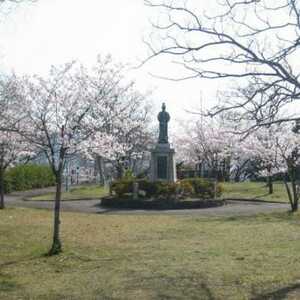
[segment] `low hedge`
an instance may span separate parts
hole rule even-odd
[[[123,179],[117,180],[112,183],[111,189],[114,194],[119,197],[123,197],[127,194],[131,194],[133,191],[133,186],[134,182],[138,183],[139,189],[140,191],[144,192],[144,196],[149,198],[154,196],[159,197],[159,196],[164,197],[168,197],[176,194],[178,187],[177,183],[171,183],[156,181],[158,182],[151,182],[146,179],[137,179],[131,178],[133,179]]]
[[[14,167],[10,169],[5,173],[4,180],[4,187],[6,194],[14,191],[21,191],[28,190],[36,188],[42,188],[55,185],[55,178],[50,167],[46,165],[27,164],[25,165],[21,165]]]
[[[125,179],[121,179],[113,182],[111,188],[112,191],[117,197],[122,198],[128,194],[132,194],[133,190],[133,186],[134,182],[137,182],[139,187],[139,191],[143,193],[145,198],[157,197],[158,198],[173,198],[179,196],[185,197],[189,197],[195,196],[202,199],[210,199],[214,197],[215,193],[215,183],[211,180],[200,178],[192,178],[180,180],[175,183],[161,182],[162,181],[152,182],[146,179],[141,179],[127,178]],[[216,190],[216,195],[217,197],[221,196],[223,189],[221,184],[217,183]]]
[[[180,181],[180,185],[181,185],[183,190],[185,190],[187,186],[189,191],[191,195],[196,195],[201,197],[202,198],[212,198],[215,196],[215,192],[216,192],[216,196],[219,197],[222,195],[223,190],[223,186],[219,183],[218,182],[215,188],[215,182],[212,180],[207,179],[203,178],[187,178],[189,179],[184,179]]]

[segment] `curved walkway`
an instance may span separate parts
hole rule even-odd
[[[101,207],[99,198],[94,200],[64,201],[60,204],[63,211],[102,214],[151,214],[194,215],[227,216],[248,215],[278,211],[286,211],[290,208],[289,204],[260,202],[252,201],[247,201],[227,200],[227,204],[223,206],[211,208],[199,209],[162,210],[133,210],[131,209],[125,210],[105,208]],[[26,201],[22,200],[23,197],[41,193],[41,190],[36,191],[30,191],[6,196],[6,207],[22,207],[46,209],[53,209],[54,201]],[[42,190],[42,191],[47,192],[52,191],[50,189]]]

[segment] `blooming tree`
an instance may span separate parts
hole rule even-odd
[[[281,163],[277,165],[280,171],[283,167],[290,182],[290,184],[285,180],[285,184],[292,211],[298,211],[299,191],[299,178],[297,178],[297,169],[299,169],[300,163],[300,137],[299,132],[292,130],[290,125],[281,126],[278,134],[277,145],[279,152]]]
[[[273,183],[272,179],[273,175],[283,171],[279,169],[280,164],[282,166],[280,159],[279,151],[278,146],[278,126],[272,126],[270,127],[263,127],[253,133],[245,139],[240,142],[236,147],[237,148],[237,152],[242,153],[251,161],[255,161],[258,166],[257,167],[261,176],[266,177],[268,181],[269,194],[273,194]]]
[[[134,169],[134,165],[137,160],[141,159],[149,147],[149,143],[151,142],[151,134],[149,128],[150,119],[149,114],[150,107],[146,100],[147,96],[139,93],[131,87],[119,91],[119,93],[115,100],[111,121],[103,130],[97,131],[87,142],[87,146],[85,146],[88,156],[100,156],[111,162],[115,169],[118,178],[122,177],[125,168]]]
[[[184,133],[177,136],[175,144],[176,142],[177,151],[183,160],[189,163],[195,164],[196,163],[204,164],[211,171],[213,176],[217,175],[218,170],[230,164],[230,160],[232,156],[235,137],[228,129],[226,124],[221,120],[215,120],[205,119],[194,122],[189,122],[191,125],[185,124],[184,127]]]
[[[54,213],[54,229],[52,246],[49,252],[50,255],[59,253],[62,248],[59,234],[60,222],[60,208],[63,172],[67,159],[82,150],[84,143],[98,130],[104,127],[109,121],[110,113],[121,78],[121,66],[114,65],[110,57],[103,59],[99,56],[97,63],[91,71],[75,62],[70,63],[60,67],[52,67],[49,76],[45,78],[38,76],[23,79],[21,111],[23,118],[22,126],[17,129],[18,133],[28,142],[36,146],[40,152],[44,154],[48,160],[56,179],[56,191]]]
[[[12,130],[18,125],[21,119],[21,116],[18,111],[19,105],[16,105],[20,99],[18,95],[19,87],[19,83],[15,75],[6,76],[2,75],[0,79],[0,209],[4,209],[4,174],[7,168],[20,161],[24,158],[31,154],[29,146],[17,133]]]
[[[0,131],[0,209],[4,209],[4,174],[7,168],[12,166],[17,163],[19,163],[26,159],[30,158],[34,154],[31,148],[17,133],[9,131]]]
[[[292,211],[296,211],[298,208],[299,193],[297,189],[297,180],[296,171],[300,163],[299,148],[300,150],[300,136],[297,132],[293,131],[291,124],[286,124],[276,125],[275,124],[267,128],[261,128],[256,131],[240,144],[240,151],[244,152],[250,158],[260,160],[261,169],[260,174],[268,178],[269,186],[269,192],[272,192],[272,176],[278,173],[285,174],[284,180],[289,200],[291,205]]]

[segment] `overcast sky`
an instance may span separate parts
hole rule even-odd
[[[13,70],[17,73],[46,73],[52,64],[60,64],[71,60],[77,59],[86,64],[92,64],[96,59],[97,54],[112,54],[114,60],[135,65],[143,58],[147,57],[147,48],[142,40],[147,37],[151,29],[149,21],[154,11],[144,6],[143,0],[112,0],[108,1],[94,0],[40,0],[33,4],[24,3],[14,10],[7,16],[2,16],[0,32],[0,65],[3,70],[8,71]],[[132,70],[127,73],[128,78],[136,80],[140,90],[145,91],[150,89],[154,90],[153,98],[155,102],[156,110],[160,109],[161,102],[165,101],[173,120],[190,117],[184,114],[184,109],[191,109],[199,106],[201,93],[205,108],[213,103],[217,88],[223,88],[219,83],[209,81],[195,80],[183,82],[174,82],[153,78],[149,73],[164,75],[172,74],[174,70],[166,57],[161,58],[150,62],[139,70]]]

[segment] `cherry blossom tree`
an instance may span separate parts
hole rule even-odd
[[[11,167],[15,163],[21,162],[23,158],[30,156],[31,153],[29,145],[12,129],[19,125],[21,118],[21,116],[18,111],[19,105],[18,105],[20,98],[18,94],[20,86],[16,76],[13,74],[11,75],[2,75],[0,79],[0,209],[4,209],[4,174],[7,168]]]
[[[299,153],[300,145],[300,136],[293,128],[290,124],[282,124],[280,125],[273,125],[268,128],[261,128],[249,136],[239,145],[239,150],[246,154],[250,158],[259,160],[261,165],[261,175],[268,178],[270,192],[272,192],[272,176],[275,174],[280,173],[284,175],[284,181],[291,206],[292,211],[297,211],[298,209],[299,192],[298,188],[299,184],[297,181],[297,168],[299,168],[300,162],[300,157]]]
[[[278,165],[278,169],[281,170],[284,168],[289,181],[285,180],[284,181],[291,206],[292,211],[298,211],[299,193],[299,178],[297,178],[297,168],[299,171],[300,161],[300,136],[298,130],[296,129],[289,125],[283,126],[281,125],[279,129],[277,143],[277,148],[278,146],[281,161]]]
[[[102,130],[96,132],[87,143],[85,148],[88,156],[94,157],[95,155],[100,156],[111,162],[115,169],[118,178],[122,178],[125,168],[133,170],[135,165],[136,161],[140,160],[149,148],[149,144],[153,141],[151,140],[150,123],[151,119],[149,114],[150,108],[149,102],[147,100],[147,95],[144,95],[136,91],[132,85],[129,87],[119,91],[114,103],[113,114],[110,123]]]
[[[22,125],[16,131],[29,143],[36,146],[38,150],[44,154],[48,160],[56,179],[56,190],[54,210],[54,223],[53,242],[49,254],[58,254],[62,249],[60,237],[60,209],[63,173],[66,160],[82,150],[84,144],[96,131],[105,127],[111,120],[111,109],[119,90],[119,84],[122,78],[121,72],[122,66],[114,64],[110,57],[103,58],[98,57],[97,63],[93,69],[89,70],[75,62],[58,67],[52,67],[49,76],[45,78],[38,76],[24,78],[22,93],[23,97],[20,110],[23,117]]]
[[[224,169],[228,169],[234,150],[234,144],[236,140],[235,135],[230,132],[223,120],[219,119],[218,120],[205,119],[187,123],[183,125],[184,129],[182,134],[178,135],[175,141],[177,152],[184,161],[193,164],[201,164],[206,166],[211,172],[214,177],[221,171],[226,176]]]
[[[5,131],[10,130],[18,124],[22,117],[18,110],[21,99],[20,94],[20,82],[15,74],[11,74],[9,75],[1,75],[0,78],[0,131]]]
[[[30,146],[17,133],[9,131],[0,131],[0,209],[4,209],[4,175],[7,168],[11,167],[15,164],[20,163],[30,158],[34,153]]]
[[[274,175],[280,172],[279,167],[280,158],[278,146],[278,129],[274,126],[269,127],[263,127],[256,131],[252,134],[246,139],[241,141],[237,146],[238,149],[237,152],[244,153],[245,157],[246,155],[250,161],[254,161],[258,166],[259,172],[262,176],[267,178],[268,186],[269,190],[269,194],[273,194],[273,181],[272,179]]]

